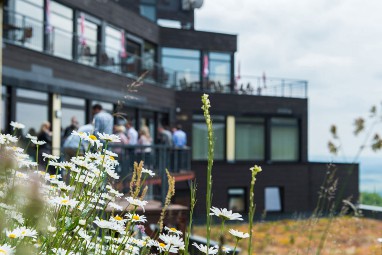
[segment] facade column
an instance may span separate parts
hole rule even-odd
[[[51,115],[52,121],[52,154],[56,156],[60,156],[61,142],[61,117],[62,113],[61,108],[61,96],[58,94],[53,94],[52,97],[52,117]]]
[[[226,158],[227,162],[234,162],[235,160],[235,117],[233,116],[227,116],[226,121]]]

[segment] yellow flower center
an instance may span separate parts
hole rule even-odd
[[[70,201],[67,199],[65,199],[61,201],[62,204],[66,204]]]
[[[132,218],[132,219],[137,220],[141,219],[140,218],[139,215],[134,215]]]
[[[165,247],[165,244],[163,243],[159,243],[159,246],[163,248]]]
[[[94,135],[90,135],[89,138],[92,140],[96,141],[97,139],[98,138]]]
[[[50,175],[50,177],[51,179],[56,178],[56,175]]]
[[[111,160],[115,160],[116,159],[112,156],[109,156]]]
[[[26,233],[26,231],[24,230],[20,233],[23,235],[27,234]]]
[[[11,234],[10,233],[8,237],[10,238],[14,238],[13,239],[17,237],[16,234],[12,233]]]
[[[172,228],[170,228],[170,230],[176,232],[177,230],[178,229]]]
[[[0,254],[6,254],[6,251],[0,248]]]
[[[115,220],[119,221],[123,219],[123,218],[117,215],[117,216],[114,217]]]
[[[77,134],[84,135],[84,132],[80,132]]]

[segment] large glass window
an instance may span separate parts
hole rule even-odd
[[[98,25],[91,20],[95,20],[93,18],[88,16],[87,14],[81,13],[77,21],[78,41],[78,54],[79,62],[86,64],[92,65],[96,65],[97,48],[98,40]]]
[[[121,49],[121,41],[122,31],[113,27],[109,26],[106,26],[105,33],[105,52],[101,56],[100,64],[106,68],[109,69],[113,70],[116,68],[120,61]]]
[[[191,84],[200,82],[200,51],[196,50],[183,49],[171,48],[162,48],[162,65],[164,66],[167,78],[166,80],[168,84],[173,84],[175,81],[175,84],[183,89],[188,87],[192,87]]]
[[[140,14],[145,17],[152,21],[156,21],[156,0],[141,0],[140,7]]]
[[[54,1],[50,1],[50,15],[49,19],[50,25],[47,29],[47,31],[51,38],[50,42],[51,42],[50,48],[51,48],[53,54],[64,58],[71,59],[72,57],[72,50],[73,28],[73,10],[65,6]]]
[[[264,160],[265,142],[264,123],[264,119],[258,118],[238,117],[240,118],[236,118],[235,135],[235,156],[236,160]]]
[[[6,37],[16,43],[20,43],[24,46],[38,50],[42,51],[43,47],[43,37],[44,33],[43,20],[43,0],[12,0],[9,2],[9,6],[14,9],[14,13],[7,13],[9,14],[7,18],[8,20],[5,26],[4,33]]]
[[[299,132],[298,123],[297,119],[287,118],[271,118],[271,160],[280,161],[297,161],[299,158]]]
[[[17,98],[16,107],[16,121],[25,124],[26,128],[22,130],[24,136],[28,133],[35,135],[39,132],[42,123],[48,120],[48,95],[49,94],[30,90],[21,89],[17,89],[16,94]]]
[[[217,87],[221,90],[226,91],[224,90],[228,90],[229,85],[231,82],[231,54],[229,53],[222,53],[210,52],[209,55],[209,77],[208,77],[210,82],[214,82],[215,87]]]
[[[208,155],[208,134],[207,127],[204,121],[204,115],[193,115],[192,136],[192,154],[194,160],[206,160]],[[215,143],[214,160],[223,160],[225,153],[225,131],[226,133],[225,124],[225,116],[212,116],[213,123],[213,128],[215,139]]]

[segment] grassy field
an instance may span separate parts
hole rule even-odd
[[[333,254],[382,255],[382,246],[377,242],[377,238],[382,237],[382,221],[363,218],[345,217],[340,218],[305,220],[286,220],[270,222],[256,223],[254,226],[254,236],[252,240],[254,247],[254,254],[259,255],[302,254],[300,255],[315,254],[322,238],[324,232],[328,234],[324,244],[324,247],[321,253],[326,255]],[[237,225],[227,225],[227,233],[229,228],[233,228],[244,232],[248,232],[248,225],[243,224]],[[218,236],[220,232],[220,226],[213,226],[212,231],[212,240],[218,240]],[[205,228],[199,226],[195,226],[193,233],[197,235],[205,236]],[[248,244],[247,239],[238,244],[242,250],[241,255],[245,255]],[[234,239],[228,234],[226,234],[226,242],[234,247]],[[329,227],[328,231],[325,230]]]

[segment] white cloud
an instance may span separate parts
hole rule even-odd
[[[382,35],[381,31],[382,17],[380,13],[382,2],[377,0],[311,0],[307,1],[297,0],[270,0],[264,1],[242,0],[206,0],[202,9],[197,11],[196,18],[196,28],[201,30],[216,31],[233,34],[238,34],[238,52],[235,59],[241,63],[241,75],[261,75],[264,70],[269,76],[303,79],[309,80],[309,155],[321,155],[327,153],[326,143],[329,136],[329,127],[332,123],[336,123],[342,131],[347,153],[353,155],[357,149],[359,141],[353,138],[352,131],[352,120],[359,116],[366,116],[371,105],[376,104],[382,100],[381,72],[382,60]]]

